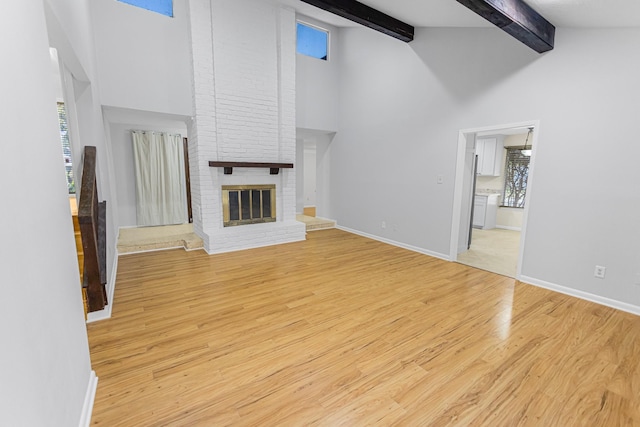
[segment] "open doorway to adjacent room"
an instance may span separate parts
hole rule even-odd
[[[307,231],[330,228],[335,227],[335,221],[328,218],[330,210],[329,203],[329,172],[330,168],[329,161],[329,152],[334,133],[330,133],[305,129],[297,129],[296,173],[296,206],[297,220],[305,223]]]
[[[536,130],[539,126],[538,122],[532,122],[465,130],[460,131],[458,151],[458,173],[456,177],[456,189],[453,226],[451,259],[464,264],[514,278],[519,278],[523,251],[530,189],[532,184],[532,176],[534,153],[537,145]]]

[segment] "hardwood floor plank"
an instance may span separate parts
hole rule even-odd
[[[88,325],[91,359],[100,380],[91,423],[97,426],[366,425],[640,425],[640,318],[632,315],[517,282],[513,279],[422,255],[334,229],[309,233],[307,241],[218,255],[176,250],[128,255],[120,258],[112,319]]]

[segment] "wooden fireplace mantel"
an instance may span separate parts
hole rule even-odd
[[[209,167],[224,167],[224,174],[233,174],[233,167],[256,168],[270,168],[270,175],[278,175],[280,168],[292,168],[294,167],[293,163],[275,163],[253,162],[240,162],[218,161],[209,161]]]

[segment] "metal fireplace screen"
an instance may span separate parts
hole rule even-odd
[[[249,224],[272,222],[276,221],[275,185],[255,185],[233,186],[222,186],[223,212],[223,222],[225,227]]]

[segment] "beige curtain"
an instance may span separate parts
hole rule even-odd
[[[136,181],[137,209],[137,225],[142,226],[180,224],[188,221],[187,215],[183,144],[181,135],[174,135],[160,132],[146,131],[132,131]]]

